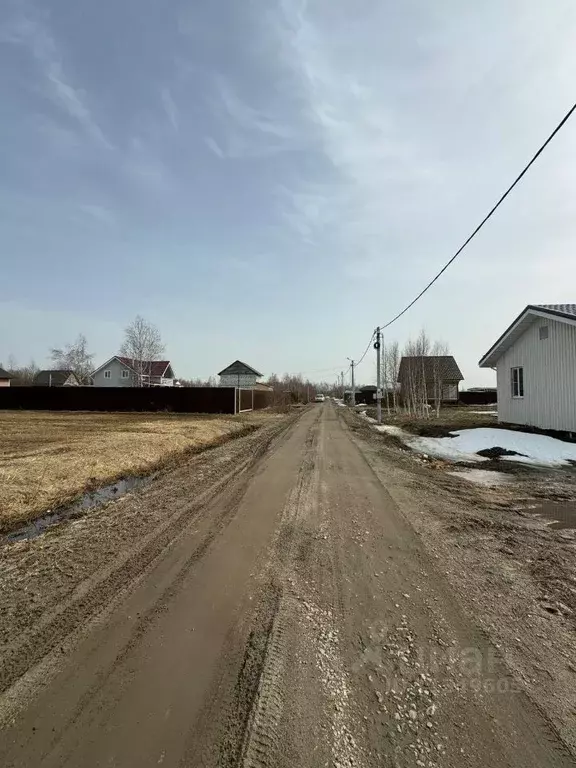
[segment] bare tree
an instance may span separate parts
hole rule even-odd
[[[428,388],[426,359],[430,354],[431,343],[426,333],[423,329],[416,340],[409,339],[404,350],[404,357],[408,359],[404,364],[403,378],[404,402],[406,409],[410,412],[424,416],[428,416]]]
[[[393,410],[396,411],[397,407],[398,380],[400,361],[400,353],[398,341],[394,341],[386,348],[385,361],[385,368],[392,395],[392,402]]]
[[[156,326],[146,320],[139,314],[125,330],[125,338],[120,350],[121,355],[129,359],[136,376],[135,385],[140,387],[149,385],[153,361],[157,360],[164,354],[165,346],[162,341],[160,332]]]
[[[436,414],[438,418],[443,397],[445,383],[444,378],[444,367],[440,358],[449,354],[448,346],[445,342],[437,341],[433,345],[431,354],[433,355],[432,364],[433,390],[433,396]]]
[[[30,361],[29,365],[25,366],[18,366],[15,356],[11,354],[8,358],[8,364],[6,370],[10,373],[13,378],[10,386],[28,386],[32,385],[34,379],[39,370],[39,369],[34,360]]]
[[[54,348],[51,350],[50,357],[55,368],[73,371],[80,382],[84,384],[88,383],[93,367],[92,359],[93,361],[94,354],[88,352],[88,343],[86,337],[80,333],[73,343],[66,344],[64,348]]]

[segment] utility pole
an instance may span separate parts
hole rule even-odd
[[[381,405],[382,393],[381,370],[381,356],[380,352],[381,344],[381,334],[380,327],[377,327],[376,332],[376,341],[374,344],[374,349],[376,350],[377,360],[377,384],[376,401],[377,423],[381,425],[382,417]]]
[[[351,403],[353,407],[356,405],[355,400],[356,389],[355,388],[355,375],[354,371],[355,363],[353,359],[349,358],[351,364],[351,386],[352,392],[351,399]]]
[[[343,401],[344,399],[344,372],[342,371],[340,375],[341,383],[341,397]]]

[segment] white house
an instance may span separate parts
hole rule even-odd
[[[219,373],[221,387],[230,387],[253,388],[256,386],[258,378],[262,377],[261,373],[241,361],[237,360]]]
[[[480,367],[497,369],[498,418],[501,422],[576,433],[576,304],[556,305],[528,305],[479,362]]]
[[[93,385],[99,387],[124,387],[147,386],[174,386],[174,375],[170,361],[136,361],[120,356],[114,356],[107,361],[92,373]]]

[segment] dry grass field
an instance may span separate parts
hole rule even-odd
[[[394,425],[414,434],[432,436],[444,436],[451,431],[479,427],[488,427],[499,428],[499,423],[495,415],[495,407],[471,406],[469,407],[449,407],[441,408],[438,418],[434,409],[430,409],[428,417],[424,417],[406,413],[402,411],[388,414],[387,409],[382,409],[382,423]],[[357,406],[356,411],[366,411],[370,417],[375,418],[376,414],[376,408],[371,406]]]
[[[32,519],[42,512],[68,502],[86,490],[92,490],[127,475],[148,473],[188,451],[201,449],[234,434],[242,433],[272,417],[269,413],[257,412],[240,416],[212,416],[117,413],[64,413],[0,411],[0,530],[8,530],[18,523]]]

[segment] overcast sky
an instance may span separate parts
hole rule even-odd
[[[347,358],[360,356],[375,325],[387,321],[408,303],[468,235],[575,100],[576,4],[571,0],[440,0],[436,1],[320,0],[1,0],[0,11],[0,360],[46,362],[47,351],[85,333],[99,363],[118,351],[124,327],[138,312],[159,325],[178,376],[208,376],[238,357],[267,374],[334,368],[316,376],[332,380]],[[476,362],[526,304],[576,302],[576,121],[574,117],[490,223],[425,298],[387,332],[386,340],[404,341],[425,326],[432,338],[446,341],[464,373],[467,386],[495,382],[492,372],[479,370]],[[374,363],[367,357],[358,379],[372,381]]]

